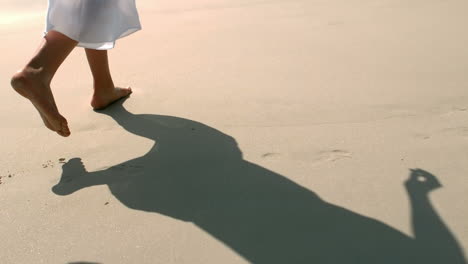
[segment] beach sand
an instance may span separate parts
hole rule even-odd
[[[51,85],[59,108],[68,121],[73,135],[63,139],[45,128],[33,106],[9,87],[9,77],[25,64],[39,44],[42,34],[46,3],[9,0],[0,11],[0,78],[2,103],[0,107],[0,206],[1,263],[204,263],[464,263],[463,255],[468,248],[468,67],[467,2],[458,0],[398,1],[225,0],[137,1],[143,30],[118,41],[115,49],[110,52],[111,68],[116,85],[131,85],[134,91],[131,97],[102,112],[94,112],[90,106],[92,82],[83,49],[76,48],[59,70]],[[406,183],[413,168],[419,168],[435,175],[432,181]],[[424,188],[436,179],[443,185],[426,196]]]

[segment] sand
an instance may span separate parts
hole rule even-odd
[[[2,240],[1,263],[298,263],[465,263],[464,255],[468,247],[468,165],[468,69],[467,2],[458,0],[438,1],[279,0],[263,1],[230,0],[138,1],[143,30],[119,41],[110,56],[114,81],[119,85],[131,85],[135,91],[130,98],[99,114],[91,110],[92,81],[83,50],[77,47],[59,70],[52,84],[59,110],[69,121],[72,136],[64,139],[46,129],[32,105],[9,88],[9,77],[24,65],[34,52],[41,38],[46,5],[45,1],[7,0],[0,12],[0,81],[3,85],[0,108],[0,182],[0,236]],[[405,185],[413,167],[429,172],[425,183],[414,179]],[[437,187],[437,180],[441,187],[427,194],[427,185]]]

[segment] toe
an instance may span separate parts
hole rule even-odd
[[[56,133],[63,137],[67,137],[70,136],[71,133],[69,133],[71,132],[65,129],[61,130],[56,131]]]
[[[66,137],[70,136],[71,132],[67,129],[63,129],[65,130],[62,130],[63,136]]]
[[[63,137],[67,137],[70,136],[71,133],[70,132],[58,131],[57,130],[57,134],[58,134]]]
[[[122,88],[121,91],[123,96],[124,96],[128,95],[132,93],[132,91],[131,87],[126,87],[128,88]]]
[[[67,137],[71,135],[69,134],[71,134],[67,124],[66,123],[62,123],[62,125],[61,130],[57,131],[57,133],[58,133],[62,136]]]

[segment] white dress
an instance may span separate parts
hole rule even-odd
[[[135,0],[49,0],[47,13],[45,34],[50,31],[54,30],[59,32],[78,42],[78,46],[98,50],[105,50],[113,48],[117,39],[124,37],[141,29],[138,13],[136,7]]]

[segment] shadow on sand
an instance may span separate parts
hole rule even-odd
[[[153,148],[145,155],[101,171],[87,172],[80,159],[76,158],[63,165],[63,173],[60,182],[51,190],[58,195],[68,195],[85,187],[106,184],[117,199],[129,208],[162,214],[176,219],[192,222],[252,263],[272,264],[277,263],[348,263],[371,264],[384,263],[465,264],[465,258],[462,250],[431,204],[427,193],[441,186],[434,175],[422,170],[411,170],[409,178],[404,185],[408,193],[411,206],[414,237],[409,236],[381,222],[326,202],[313,192],[274,172],[244,160],[235,139],[217,130],[197,122],[177,117],[154,115],[135,115],[128,112],[119,101],[101,113],[108,115],[129,132],[155,141]]]

